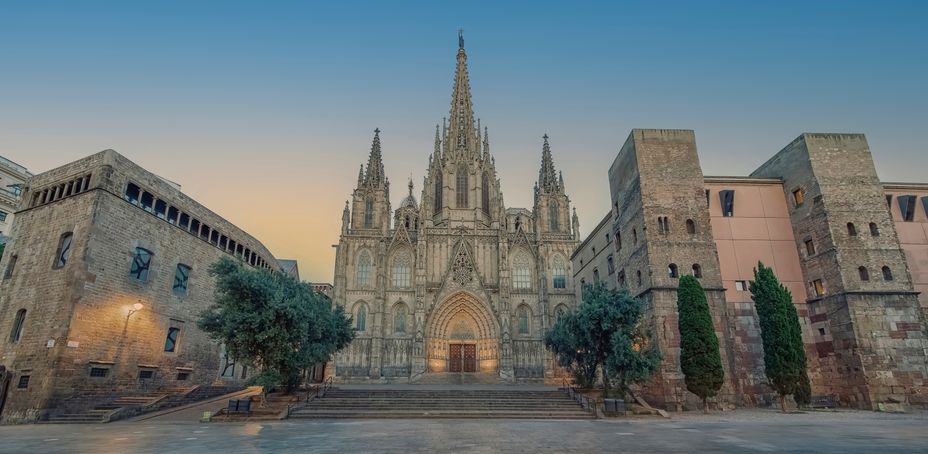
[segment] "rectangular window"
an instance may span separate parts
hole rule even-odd
[[[149,251],[140,247],[135,247],[134,257],[130,269],[130,276],[135,279],[142,282],[146,282],[148,278],[152,258],[153,254]]]
[[[189,230],[190,216],[185,213],[180,213],[179,222],[178,226],[183,229],[188,230]]]
[[[619,272],[618,277],[618,283],[620,287],[627,287],[626,278],[626,276],[624,270]]]
[[[167,215],[167,220],[170,224],[174,225],[177,224],[179,210],[175,207],[171,206],[168,210]]]
[[[805,246],[807,254],[807,256],[814,256],[816,252],[815,246],[813,240],[810,239],[805,241]]]
[[[191,220],[190,225],[189,231],[192,235],[196,236],[199,234],[200,226],[200,221],[195,218]]]
[[[216,230],[213,230],[210,237],[209,242],[215,246],[219,246],[220,233]]]
[[[181,334],[181,327],[183,322],[175,321],[172,320],[172,322],[167,331],[165,343],[164,348],[164,352],[176,352],[178,347],[180,332]]]
[[[4,279],[8,279],[8,278],[12,277],[18,257],[18,255],[12,255],[8,264],[8,266],[4,274]]]
[[[178,372],[176,376],[176,380],[179,381],[184,381],[188,380],[190,373],[188,372]]]
[[[176,267],[172,290],[175,295],[182,296],[187,295],[188,287],[189,273],[192,268],[187,265],[178,263]]]
[[[742,280],[738,280],[736,281],[735,282],[735,287],[736,291],[742,292],[747,290],[747,285],[746,281]]]
[[[909,222],[913,222],[916,209],[916,201],[917,197],[914,195],[904,195],[902,196],[898,196],[898,201],[903,221]]]
[[[30,375],[21,375],[19,378],[17,385],[17,389],[27,389],[29,384],[30,379]]]
[[[735,190],[723,190],[719,191],[720,201],[722,209],[722,215],[725,217],[732,217],[733,213]]]
[[[139,205],[140,189],[137,185],[132,183],[128,183],[124,196],[125,200],[135,205]]]
[[[218,247],[223,250],[227,250],[228,246],[228,239],[225,235],[221,235],[220,238]]]
[[[823,283],[821,279],[817,279],[812,282],[812,288],[816,296],[824,296],[826,291]]]
[[[926,217],[928,217],[928,196],[921,198],[922,202]]]
[[[138,378],[140,380],[150,380],[154,378],[154,373],[155,371],[151,369],[143,369],[139,371]]]
[[[802,188],[796,188],[792,193],[795,206],[801,206],[804,202],[804,192]]]
[[[148,212],[152,212],[154,201],[154,197],[151,193],[143,192],[142,194],[140,206]]]
[[[8,213],[4,211],[0,210],[0,222],[5,222],[8,215]]]
[[[155,203],[155,207],[154,212],[157,217],[161,219],[166,219],[167,205],[165,201],[157,199]]]
[[[72,232],[66,232],[60,237],[58,249],[57,249],[55,262],[53,268],[61,268],[65,266],[68,261],[70,256],[73,236]]]
[[[211,228],[207,225],[206,224],[202,224],[200,228],[200,230],[199,237],[204,240],[208,241]]]
[[[107,377],[109,373],[109,368],[99,367],[91,367],[89,374],[90,377],[101,378]]]

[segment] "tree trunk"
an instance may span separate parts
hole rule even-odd
[[[702,400],[703,400],[703,404],[704,414],[708,414],[709,412],[709,407],[707,399],[707,397],[703,397]]]
[[[784,413],[787,413],[785,399],[785,395],[781,394],[780,393],[779,398],[781,407],[781,411]]]

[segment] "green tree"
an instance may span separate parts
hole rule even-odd
[[[806,368],[806,359],[798,316],[791,294],[778,280],[770,268],[759,262],[754,271],[754,278],[749,287],[758,314],[764,351],[765,371],[771,387],[778,393],[782,411],[786,412],[785,399],[786,395],[793,395],[798,405],[807,405],[811,397],[811,390]]]
[[[723,385],[724,375],[719,348],[719,343],[716,335],[704,289],[696,278],[686,274],[680,278],[677,296],[678,322],[680,337],[680,362],[687,389],[702,399],[704,412],[708,413],[708,398],[716,395]]]
[[[264,392],[282,386],[290,391],[300,384],[302,371],[316,363],[327,361],[332,354],[350,343],[354,335],[350,319],[341,307],[333,305],[328,298],[313,291],[311,287],[284,273],[247,267],[242,262],[224,257],[210,267],[209,272],[216,280],[215,303],[202,313],[197,323],[211,338],[224,344],[231,357],[253,364],[261,371],[250,382],[264,386]]]
[[[626,290],[611,290],[599,282],[584,286],[582,302],[574,309],[563,315],[545,335],[545,346],[558,357],[558,363],[572,374],[580,386],[591,387],[595,384],[597,370],[601,371],[605,397],[611,396],[614,384],[623,397],[628,393],[630,385],[646,381],[653,373],[660,361],[659,351],[650,341],[650,337],[640,323],[644,302],[631,296]]]

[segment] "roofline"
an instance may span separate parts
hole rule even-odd
[[[581,249],[583,249],[585,245],[589,243],[593,237],[594,232],[598,231],[608,221],[612,220],[612,213],[611,208],[604,217],[590,233],[585,240],[581,242],[573,252],[570,257],[571,262]]]
[[[736,184],[782,184],[783,180],[779,178],[753,177],[749,176],[704,176],[704,183],[721,184],[729,183]]]
[[[883,189],[902,190],[911,190],[928,191],[928,183],[916,183],[894,182],[887,182],[882,183]]]

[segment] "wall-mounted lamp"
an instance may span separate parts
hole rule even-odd
[[[128,312],[127,316],[127,320],[132,315],[137,312],[142,310],[144,307],[143,303],[138,302],[131,306],[131,308]]]

